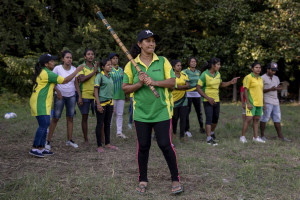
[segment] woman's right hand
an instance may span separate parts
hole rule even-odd
[[[103,107],[99,104],[97,104],[97,111],[101,113],[103,113]]]
[[[144,81],[147,76],[148,75],[144,72],[139,72],[139,75],[138,76],[140,84],[144,84]]]
[[[245,109],[246,109],[246,104],[244,103],[242,103],[242,108]]]
[[[250,103],[247,103],[247,108],[250,110],[252,110],[253,107],[252,106]]]
[[[79,97],[78,100],[78,105],[81,106],[83,105],[83,101],[82,98]]]
[[[213,98],[209,97],[207,99],[210,104],[213,105],[216,103]]]

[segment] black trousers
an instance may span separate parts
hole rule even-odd
[[[203,102],[204,110],[205,110],[206,120],[206,125],[217,124],[218,122],[220,110],[220,102],[218,102],[213,105],[212,105],[208,102]]]
[[[104,106],[103,109],[103,113],[100,113],[97,109],[97,105],[95,105],[96,114],[97,120],[96,131],[96,135],[97,143],[98,147],[101,147],[104,141],[101,141],[101,131],[104,124],[105,143],[105,145],[110,144],[110,126],[113,110],[113,106],[109,105]]]
[[[180,181],[179,176],[177,163],[177,159],[175,150],[172,145],[171,140],[171,120],[167,120],[165,121],[151,123],[135,121],[135,125],[136,129],[138,143],[137,144],[137,153],[139,173],[139,182],[148,182],[147,173],[148,162],[149,156],[149,152],[151,145],[151,134],[152,128],[154,129],[156,136],[157,143],[163,154],[168,165],[171,175],[171,181]]]
[[[186,124],[188,113],[188,107],[186,106],[182,106],[178,107],[174,107],[173,111],[172,124],[173,129],[173,133],[176,134],[177,130],[178,119],[180,118],[180,137],[184,137],[185,127],[186,129]]]
[[[201,97],[188,97],[188,113],[186,125],[185,131],[189,131],[190,128],[189,117],[191,111],[192,103],[194,106],[195,110],[197,114],[198,121],[201,128],[203,128],[203,120],[201,108]]]

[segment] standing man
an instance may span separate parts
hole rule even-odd
[[[286,138],[282,135],[280,120],[281,122],[281,114],[278,96],[278,92],[282,89],[279,78],[275,75],[278,70],[278,66],[277,63],[272,62],[267,64],[267,73],[262,76],[263,81],[263,85],[264,101],[266,106],[266,110],[263,113],[263,115],[260,122],[260,126],[261,136],[262,140],[266,141],[266,137],[264,136],[264,132],[266,124],[269,120],[271,116],[276,130],[277,132],[278,138],[282,139],[284,141],[288,141],[288,142],[292,141]]]
[[[109,72],[109,74],[112,78],[114,84],[113,99],[114,113],[112,114],[117,114],[116,115],[117,137],[124,138],[128,138],[123,134],[122,130],[123,118],[123,114],[125,102],[125,95],[123,89],[122,91],[122,86],[124,73],[123,69],[118,65],[119,59],[119,55],[115,53],[110,53],[109,58],[113,67],[111,72]],[[113,118],[112,116],[111,123],[111,127],[113,122]]]

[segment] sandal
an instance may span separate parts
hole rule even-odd
[[[177,195],[175,194],[179,194],[183,192],[184,192],[183,185],[179,184],[179,185],[172,187],[172,194]]]
[[[112,150],[118,150],[118,147],[111,145],[109,146],[105,146],[105,148]]]
[[[143,184],[139,184],[137,188],[136,186],[136,189],[135,189],[137,193],[141,194],[145,194],[146,192],[147,185]]]

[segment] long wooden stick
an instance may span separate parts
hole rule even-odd
[[[102,21],[113,37],[118,44],[126,55],[127,55],[127,57],[131,62],[134,66],[137,71],[140,72],[142,71],[133,58],[127,49],[121,41],[111,26],[104,17],[101,11],[97,11],[97,14]],[[160,96],[158,92],[156,90],[152,85],[149,85],[149,87],[156,97],[159,98]]]

